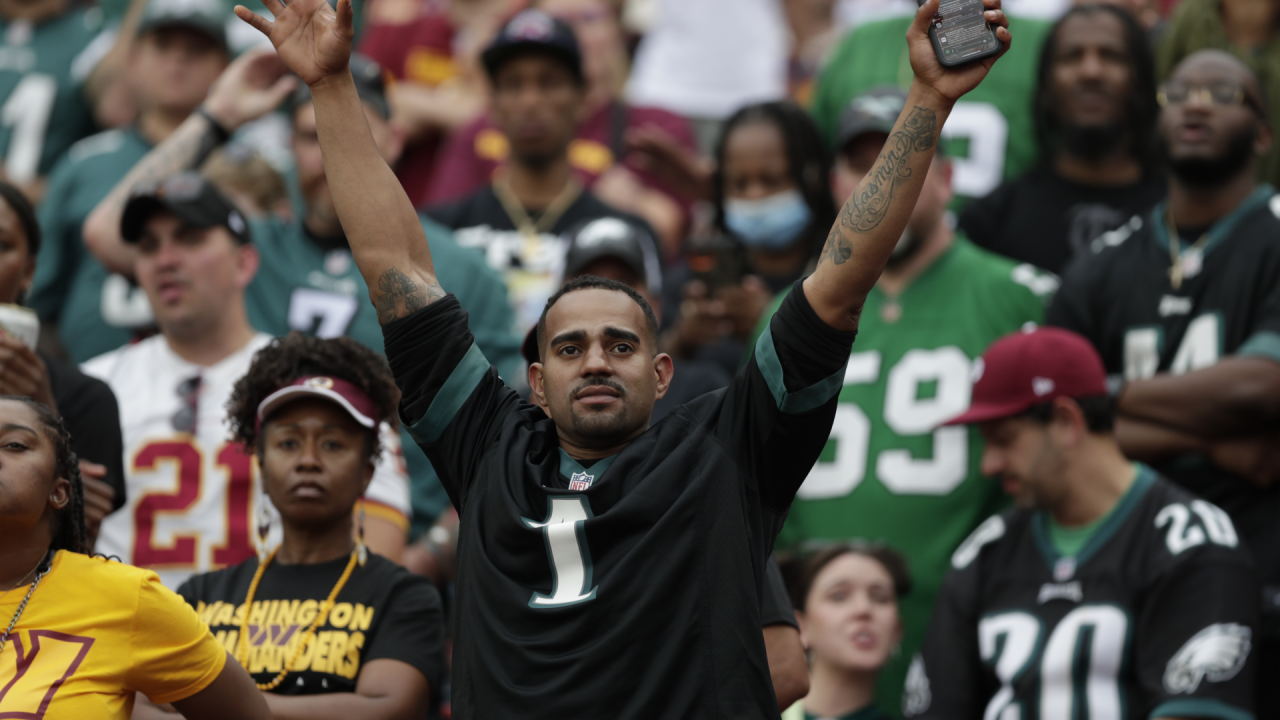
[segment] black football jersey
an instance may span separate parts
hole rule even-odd
[[[1067,274],[1047,313],[1047,323],[1072,330],[1088,338],[1100,353],[1109,374],[1122,374],[1128,379],[1146,379],[1158,373],[1178,374],[1206,367],[1231,354],[1255,354],[1280,359],[1280,198],[1270,186],[1262,186],[1234,211],[1210,228],[1202,254],[1182,250],[1182,282],[1176,289],[1170,277],[1171,259],[1164,203],[1095,240],[1093,254],[1080,260]],[[1206,458],[1198,455],[1155,466],[1163,475],[1229,512],[1266,576],[1280,571],[1280,485],[1266,490],[1211,465]]]
[[[766,559],[796,491],[818,457],[829,433],[854,334],[837,332],[820,321],[799,289],[792,292],[757,345],[754,357],[728,386],[678,407],[616,455],[584,467],[560,448],[554,422],[506,387],[473,344],[464,313],[450,296],[384,328],[388,358],[403,392],[401,415],[433,464],[460,514],[452,695],[453,717],[535,719],[778,718],[762,635],[761,599]]]
[[[1049,539],[1045,513],[1015,509],[987,520],[957,549],[934,611],[925,645],[909,671],[903,704],[907,717],[947,719],[1109,720],[1181,717],[1251,720],[1259,598],[1249,557],[1242,549],[1228,514],[1140,466],[1135,483],[1075,557],[1061,557]]]

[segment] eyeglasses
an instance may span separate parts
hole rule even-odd
[[[1254,99],[1250,97],[1243,86],[1230,83],[1220,83],[1202,86],[1194,86],[1178,83],[1167,83],[1157,95],[1158,104],[1162,107],[1182,105],[1194,99],[1203,104],[1227,107],[1245,105],[1257,112],[1262,113]]]
[[[175,391],[182,403],[181,407],[171,418],[172,427],[177,432],[193,435],[196,433],[198,416],[198,399],[201,382],[201,377],[197,375],[180,383]]]

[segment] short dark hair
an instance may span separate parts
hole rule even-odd
[[[1156,135],[1159,112],[1154,58],[1146,32],[1131,13],[1113,4],[1092,3],[1073,6],[1060,17],[1047,35],[1041,48],[1033,110],[1035,134],[1042,162],[1051,164],[1060,131],[1052,89],[1052,74],[1060,30],[1066,22],[1075,17],[1110,14],[1122,24],[1131,86],[1125,102],[1127,132],[1132,154],[1146,170],[1152,169],[1157,157]]]
[[[712,198],[715,209],[714,223],[722,232],[729,233],[724,217],[725,194],[723,170],[727,141],[733,132],[743,126],[763,122],[775,126],[782,136],[787,157],[789,176],[811,210],[811,221],[805,232],[814,255],[820,250],[836,218],[838,211],[830,189],[832,158],[815,123],[808,113],[791,101],[774,101],[748,105],[741,108],[728,118],[722,128],[715,149],[716,170],[712,179]]]
[[[890,576],[897,601],[909,594],[913,586],[906,558],[897,550],[883,543],[856,540],[848,542],[830,544],[817,548],[803,558],[798,573],[791,573],[792,577],[788,590],[794,608],[801,611],[805,609],[807,598],[817,577],[825,567],[838,558],[848,554],[854,554],[869,558],[879,563]]]
[[[37,216],[32,203],[20,189],[11,183],[0,181],[0,196],[9,206],[17,216],[25,234],[29,257],[36,258],[41,245],[41,231]]]
[[[363,391],[374,404],[378,422],[395,423],[398,392],[390,370],[382,356],[348,337],[322,339],[294,332],[283,338],[277,338],[255,354],[248,372],[236,382],[227,406],[233,439],[243,444],[246,450],[261,455],[261,437],[257,423],[257,408],[266,397],[303,376],[323,375],[345,380]],[[380,451],[379,430],[377,426],[367,430],[366,451],[369,457],[376,458]]]
[[[1088,430],[1095,434],[1107,434],[1113,432],[1115,426],[1116,404],[1114,398],[1109,395],[1098,395],[1073,398],[1069,398],[1080,407]],[[1024,417],[1040,424],[1048,424],[1052,418],[1053,410],[1053,401],[1035,404],[1024,413]]]
[[[633,288],[616,280],[590,275],[581,275],[570,280],[548,299],[540,316],[537,326],[537,340],[539,357],[541,357],[541,348],[547,340],[547,316],[550,310],[562,296],[575,291],[590,289],[602,289],[624,293],[639,305],[645,317],[647,331],[656,344],[658,332],[658,324],[655,313],[649,303]]]

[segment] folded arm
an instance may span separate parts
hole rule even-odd
[[[406,316],[444,296],[435,274],[429,247],[416,211],[396,177],[378,152],[348,67],[353,33],[351,0],[339,0],[336,11],[323,0],[293,0],[286,6],[278,0],[264,0],[264,5],[275,16],[272,22],[237,5],[236,14],[268,37],[286,66],[309,85],[314,103],[318,133],[328,185],[355,260],[367,284],[381,324]]]
[[[1270,358],[1248,356],[1224,358],[1213,366],[1179,375],[1161,375],[1127,384],[1119,396],[1117,409],[1120,415],[1158,424],[1203,438],[1225,438],[1245,433],[1254,433],[1280,423],[1280,364]]]

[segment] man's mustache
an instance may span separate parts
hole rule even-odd
[[[574,387],[570,396],[575,398],[584,390],[589,387],[607,387],[614,390],[621,396],[626,394],[625,388],[619,383],[609,378],[587,378]]]

